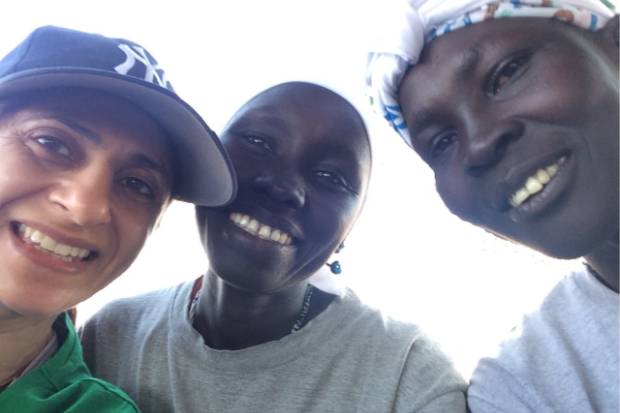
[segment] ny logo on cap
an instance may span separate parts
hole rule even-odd
[[[155,83],[164,88],[169,88],[169,87],[165,72],[160,68],[159,64],[151,62],[151,61],[146,52],[142,47],[135,45],[131,46],[127,44],[119,44],[118,47],[126,54],[126,60],[122,63],[114,67],[115,71],[121,74],[126,75],[133,69],[137,62],[139,62],[143,64],[145,68],[144,80],[151,83]]]

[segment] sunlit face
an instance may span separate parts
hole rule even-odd
[[[344,99],[329,91],[314,85],[292,83],[270,89],[249,102],[235,115],[222,134],[222,139],[237,171],[239,183],[238,196],[232,204],[220,209],[198,208],[198,222],[212,270],[228,283],[242,289],[257,291],[275,291],[301,281],[321,267],[349,231],[362,205],[370,173],[370,150],[365,128],[358,114]]]
[[[167,154],[164,134],[154,122],[134,106],[110,95],[84,90],[68,90],[63,93],[41,94],[0,115],[0,244],[0,314],[53,315],[87,298],[120,275],[135,258],[161,212],[170,199],[171,162]]]
[[[573,258],[587,254],[608,240],[618,239],[618,46],[600,32],[591,35],[569,25],[544,19],[502,19],[474,25],[444,36],[432,42],[423,55],[421,62],[410,70],[400,87],[400,100],[416,152],[429,164],[435,173],[437,190],[452,212],[466,220],[553,256]]]

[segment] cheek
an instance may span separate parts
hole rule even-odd
[[[465,211],[469,209],[470,195],[466,189],[465,182],[458,178],[458,175],[448,170],[447,171],[435,172],[435,185],[437,193],[439,194],[444,203],[450,210],[450,211],[459,216],[462,216]]]
[[[487,225],[488,218],[486,215],[488,209],[484,207],[485,201],[479,188],[480,182],[471,182],[466,179],[462,179],[460,175],[444,177],[438,177],[436,174],[436,189],[442,200],[451,213],[464,220],[475,225]]]
[[[40,175],[38,166],[25,156],[22,148],[16,148],[14,142],[9,142],[5,139],[0,139],[0,187],[1,189],[19,186],[35,177]]]
[[[313,227],[317,232],[318,237],[331,247],[336,248],[339,244],[344,239],[355,222],[359,207],[359,202],[353,201],[348,202],[332,203],[325,204],[321,208],[317,208],[318,213],[316,213],[313,219],[314,223]]]
[[[539,62],[536,66],[531,68],[534,80],[522,96],[522,100],[519,106],[534,116],[539,116],[541,121],[558,123],[570,125],[581,125],[591,117],[593,109],[601,104],[601,95],[605,86],[596,75],[595,71],[586,62],[576,65],[559,56],[555,57],[544,62]],[[539,93],[532,93],[533,89]]]
[[[117,229],[117,255],[119,263],[122,267],[123,271],[131,264],[142,248],[148,235],[149,235],[155,225],[156,215],[153,213],[142,212],[142,214],[124,214],[117,219],[116,227]],[[116,277],[121,274],[115,274]]]

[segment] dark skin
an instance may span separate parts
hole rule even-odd
[[[369,178],[371,158],[367,132],[359,114],[346,100],[325,88],[307,83],[294,82],[282,84],[261,93],[245,104],[232,118],[220,136],[237,170],[239,185],[238,197],[225,208],[197,208],[197,219],[202,241],[209,258],[210,267],[203,279],[205,286],[199,299],[194,325],[211,348],[231,350],[245,348],[281,338],[289,334],[300,312],[309,277],[323,266],[350,230],[362,206]],[[334,296],[315,290],[307,320],[314,318],[328,306]],[[251,229],[251,220],[256,222],[256,228]]]
[[[400,101],[415,150],[435,172],[437,190],[448,208],[459,217],[499,235],[558,258],[575,258],[583,256],[603,284],[618,293],[618,204],[619,192],[618,169],[618,15],[595,34],[560,22],[534,18],[499,19],[475,25],[438,38],[425,49],[420,62],[407,73],[400,87]],[[524,198],[518,199],[517,192],[525,188],[530,177],[535,177],[542,187],[530,186]]]

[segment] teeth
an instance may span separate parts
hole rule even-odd
[[[89,250],[61,243],[40,231],[27,226],[24,224],[20,223],[18,229],[18,234],[25,240],[36,246],[39,250],[52,253],[65,261],[71,261],[73,257],[85,258],[90,254]]]
[[[272,231],[270,237],[271,240],[274,241],[278,242],[280,238],[281,234],[282,233],[278,230],[276,229]]]
[[[257,231],[259,227],[259,224],[257,220],[255,219],[251,219],[245,228],[253,234],[257,234]]]
[[[539,169],[536,174],[536,178],[543,184],[545,184],[549,182],[551,178],[551,176],[545,171],[547,170]]]
[[[259,237],[263,238],[264,239],[270,239],[271,229],[272,228],[266,225],[261,225],[259,230],[258,233]]]
[[[511,199],[511,204],[515,207],[523,203],[530,195],[526,188],[522,188],[515,193]]]
[[[72,247],[68,245],[62,244],[57,244],[54,250],[54,253],[65,256],[70,255],[70,254]]]
[[[33,230],[32,235],[31,233],[30,240],[34,243],[39,243],[43,240],[44,236],[42,233],[37,230]]]
[[[510,203],[513,207],[517,207],[524,203],[529,198],[533,195],[541,191],[547,183],[549,183],[558,171],[560,166],[563,162],[565,158],[561,158],[559,161],[543,169],[539,169],[531,176],[527,179],[523,187],[517,190],[510,199]]]
[[[39,245],[41,248],[54,252],[57,244],[57,242],[51,238],[45,235],[44,235]]]
[[[528,192],[531,194],[537,193],[543,189],[543,183],[542,183],[535,177],[531,177],[526,181],[525,188],[526,186]]]
[[[268,225],[260,223],[259,221],[244,214],[234,212],[230,214],[229,219],[242,229],[249,233],[262,239],[269,240],[284,245],[291,245],[292,241],[292,237],[284,232],[280,230],[273,228]]]

